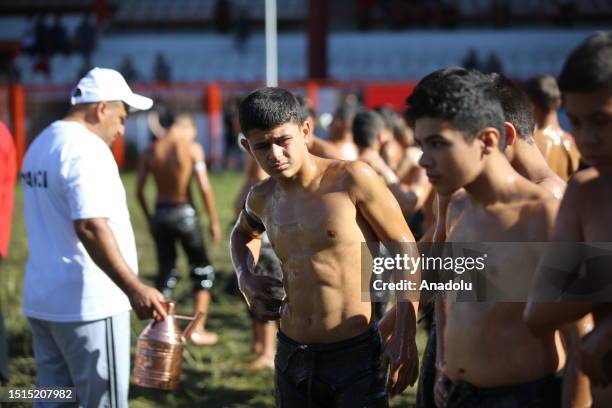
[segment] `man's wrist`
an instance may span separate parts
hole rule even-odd
[[[135,275],[132,279],[132,276],[128,281],[124,282],[123,287],[122,289],[127,296],[130,297],[139,292],[143,284],[140,281]]]

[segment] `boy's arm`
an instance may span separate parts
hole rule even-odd
[[[580,350],[581,336],[585,335],[592,327],[592,319],[590,314],[579,321],[565,325],[559,330],[566,355],[566,363],[563,369],[562,388],[562,408],[584,408],[591,407],[592,402],[590,384],[589,380],[581,370],[581,363]]]
[[[565,324],[575,321],[596,310],[599,304],[591,302],[551,301],[545,295],[552,282],[562,282],[568,279],[572,271],[571,265],[576,265],[582,261],[582,248],[583,236],[582,231],[580,200],[581,190],[575,178],[569,184],[560,206],[551,238],[552,242],[565,243],[562,250],[547,251],[536,273],[535,280],[524,315],[525,321],[530,330],[536,334],[545,334],[561,327]],[[565,266],[558,268],[545,267],[556,264]],[[556,249],[556,245],[550,248]]]
[[[214,194],[211,187],[208,176],[205,161],[204,149],[198,143],[193,143],[192,148],[193,168],[198,184],[201,193],[210,219],[210,233],[214,242],[219,242],[221,239],[221,230],[216,209]]]
[[[261,235],[266,229],[253,210],[249,210],[257,199],[250,194],[247,198],[245,206],[239,215],[230,237],[230,250],[231,258],[238,281],[239,288],[246,300],[252,312],[259,318],[267,320],[275,320],[279,319],[278,301],[273,297],[272,292],[276,287],[282,287],[282,282],[271,277],[254,275],[253,271],[258,259],[261,246]]]
[[[349,193],[354,202],[359,213],[363,216],[380,240],[385,243],[393,256],[397,254],[401,256],[405,254],[411,257],[418,257],[418,251],[412,234],[404,218],[397,202],[372,168],[361,162],[352,162],[347,164],[347,169],[350,175]],[[409,292],[396,292],[397,303],[395,323],[393,332],[383,354],[383,359],[390,369],[388,388],[392,395],[399,393],[409,384],[413,384],[418,374],[418,356],[415,343],[416,325],[416,313],[418,306],[418,293],[416,289],[411,297]],[[420,282],[420,269],[411,273],[398,269],[395,276],[396,282],[402,279],[414,282],[417,289]]]

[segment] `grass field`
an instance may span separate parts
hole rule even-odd
[[[232,272],[227,245],[231,222],[233,217],[232,202],[242,183],[242,174],[225,172],[211,175],[221,221],[224,228],[224,239],[221,244],[208,246],[209,254],[217,271],[216,285],[213,289],[213,296],[208,327],[220,334],[220,342],[212,347],[187,346],[184,354],[183,375],[180,390],[171,393],[131,386],[130,391],[130,407],[142,408],[147,407],[270,407],[274,405],[272,371],[248,372],[245,365],[252,359],[250,321],[242,299],[225,293],[224,289]],[[10,364],[12,375],[10,386],[30,387],[35,383],[35,372],[30,330],[21,308],[21,295],[24,267],[27,257],[27,245],[22,214],[23,202],[22,190],[19,184],[16,192],[10,255],[0,267],[0,302],[7,327]],[[127,173],[122,175],[128,198],[130,211],[138,248],[140,275],[147,282],[152,283],[156,269],[154,247],[143,217],[134,198],[135,174]],[[179,282],[175,295],[181,314],[191,314],[190,280],[187,276],[187,265],[184,257],[181,253],[179,266],[184,278]],[[414,405],[414,389],[409,389],[391,401],[393,407],[410,407]],[[147,322],[137,321],[133,314],[132,323],[132,345]],[[148,185],[147,195],[152,203],[154,195],[152,181]],[[424,334],[419,330],[418,343],[421,353],[424,345]],[[197,196],[198,208],[203,208]],[[207,222],[205,215],[202,221]]]

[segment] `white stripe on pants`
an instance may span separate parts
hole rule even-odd
[[[86,407],[127,407],[129,383],[130,357],[130,311],[104,319],[87,322],[52,322],[33,318],[29,318],[33,336],[33,342],[37,373],[37,387],[75,387],[79,406]],[[44,402],[44,407],[58,406]]]

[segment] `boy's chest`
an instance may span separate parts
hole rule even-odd
[[[309,249],[315,250],[324,248],[354,239],[357,226],[355,206],[346,194],[332,192],[313,197],[291,197],[273,199],[269,201],[265,212],[265,223],[267,232],[276,252],[290,253],[291,251]]]
[[[525,218],[523,213],[518,209],[512,209],[487,212],[479,210],[477,211],[467,208],[457,222],[449,236],[449,241],[458,242],[513,242],[536,241],[546,241],[546,231],[539,227],[540,222],[529,222]]]

